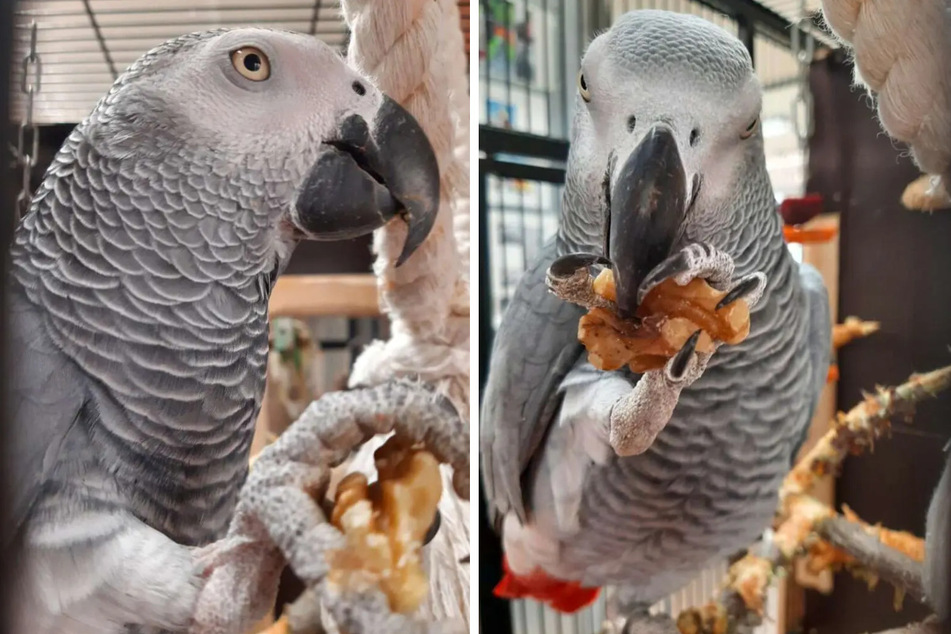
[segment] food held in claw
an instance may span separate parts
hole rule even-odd
[[[741,343],[748,335],[750,328],[749,307],[745,300],[739,299],[717,310],[716,306],[727,293],[713,288],[703,280],[696,279],[681,287],[672,279],[668,279],[649,291],[639,306],[633,320],[623,320],[607,308],[595,307],[580,319],[578,337],[587,350],[589,363],[602,370],[616,370],[626,365],[634,372],[639,373],[661,368],[682,348],[687,339],[697,331],[702,331],[696,346],[696,352],[709,353],[713,351],[715,341],[731,344]],[[616,300],[614,278],[611,269],[605,269],[594,280],[593,287],[596,294],[612,302]]]
[[[351,473],[338,484],[331,521],[346,537],[346,545],[328,556],[330,567],[329,582],[345,589],[358,592],[377,586],[386,595],[391,609],[396,612],[409,613],[418,608],[426,597],[429,585],[423,569],[420,553],[424,538],[435,517],[442,489],[438,460],[427,451],[407,444],[394,436],[376,451],[374,456],[379,478],[371,485],[362,473]]]

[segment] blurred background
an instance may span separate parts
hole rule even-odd
[[[2,217],[0,224],[0,247],[5,255],[10,233],[64,140],[95,106],[119,74],[145,52],[167,40],[193,31],[250,26],[296,31],[318,37],[345,56],[350,36],[338,0],[85,0],[0,0],[0,50],[8,63],[0,65],[0,120],[10,123],[0,130]],[[345,387],[352,362],[369,341],[388,338],[389,326],[378,305],[376,283],[372,270],[371,236],[344,242],[303,242],[273,292],[270,308],[272,320],[268,383],[252,455],[278,435],[311,401],[327,391]],[[292,575],[286,574],[275,614],[279,615],[281,606],[297,597],[301,589]],[[469,38],[469,0],[458,2],[467,53]]]
[[[862,390],[902,382],[912,371],[933,369],[949,362],[951,295],[951,253],[946,247],[951,231],[951,212],[922,213],[905,208],[900,201],[907,186],[920,175],[903,148],[896,147],[881,131],[867,95],[851,86],[852,65],[822,25],[818,0],[481,0],[479,18],[479,83],[480,377],[483,382],[490,364],[492,336],[521,275],[557,226],[579,61],[587,43],[624,11],[649,8],[696,14],[735,34],[748,48],[764,91],[762,122],[768,168],[778,203],[811,195],[822,212],[807,225],[824,235],[821,240],[794,238],[788,246],[796,258],[817,265],[828,286],[835,322],[852,315],[880,322],[880,331],[841,350],[836,361],[839,378],[827,386],[814,421],[809,446],[827,427],[837,409],[847,410],[859,401]],[[876,446],[874,454],[849,459],[838,479],[826,478],[815,495],[827,503],[850,505],[863,519],[923,535],[927,505],[940,473],[942,449],[951,434],[951,403],[945,399],[920,406],[913,426],[895,426],[893,438]],[[903,612],[895,613],[891,588],[870,590],[847,575],[810,575],[801,570],[772,587],[764,632],[812,632],[846,634],[887,629],[925,616],[924,609],[906,600]],[[491,594],[501,575],[501,551],[497,535],[483,522],[480,529],[480,597],[483,633],[580,634],[599,631],[604,615],[603,595],[593,607],[573,616],[561,616],[533,602],[503,602]],[[692,585],[655,606],[655,610],[674,613],[712,599],[723,579],[726,562],[702,573]]]

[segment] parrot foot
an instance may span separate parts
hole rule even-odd
[[[619,456],[637,455],[646,451],[669,420],[684,388],[688,387],[701,377],[719,344],[715,343],[713,352],[700,353],[696,349],[701,331],[696,331],[662,369],[646,372],[635,385],[630,394],[618,400],[612,409],[610,420],[610,444]],[[752,307],[762,298],[766,283],[766,276],[758,271],[734,281],[734,262],[731,256],[707,244],[691,244],[664,261],[648,274],[638,291],[639,302],[653,288],[670,277],[679,285],[685,285],[694,279],[703,279],[716,289],[727,292],[718,304],[718,309],[742,298]]]
[[[271,607],[281,571],[286,562],[307,586],[317,589],[328,612],[351,633],[371,632],[408,634],[443,631],[446,624],[421,623],[403,615],[392,613],[384,596],[377,590],[338,593],[325,581],[329,570],[326,554],[344,546],[344,536],[328,522],[319,502],[329,484],[331,469],[341,464],[354,449],[376,435],[392,433],[423,446],[441,462],[453,466],[453,488],[464,500],[469,498],[469,436],[453,405],[422,382],[399,381],[377,386],[330,393],[317,400],[277,440],[262,451],[246,481],[227,538],[198,551],[198,563],[207,580],[199,599],[192,634],[229,634],[245,631]]]
[[[680,634],[675,622],[669,615],[651,615],[646,612],[638,612],[623,618],[608,620],[603,623],[599,634]]]
[[[604,308],[615,313],[618,309],[614,303],[596,294],[593,287],[593,278],[590,272],[591,267],[598,266],[610,266],[610,261],[599,255],[584,253],[573,253],[558,258],[549,267],[546,277],[546,284],[551,292],[564,301],[582,306],[589,310],[596,307]]]
[[[745,299],[751,309],[759,302],[765,289],[766,275],[759,272],[753,273],[737,280],[733,279],[735,265],[732,256],[708,244],[702,243],[692,243],[665,260],[648,274],[638,289],[638,304],[642,301],[649,291],[668,278],[673,278],[678,285],[683,286],[695,279],[703,279],[715,289],[728,292],[716,307],[719,309],[739,299]]]
[[[619,399],[613,406],[610,416],[609,443],[619,457],[637,455],[647,450],[659,433],[669,421],[683,389],[693,384],[704,372],[713,354],[697,352],[696,347],[700,334],[699,330],[688,338],[683,347],[666,364],[662,369],[649,371],[642,375],[629,394]]]

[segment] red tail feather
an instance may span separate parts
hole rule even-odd
[[[495,596],[507,599],[520,599],[529,598],[544,603],[560,613],[574,613],[594,603],[600,592],[599,588],[584,587],[576,582],[559,580],[549,576],[539,569],[528,575],[517,575],[511,572],[506,559],[503,558],[504,577],[494,589]]]

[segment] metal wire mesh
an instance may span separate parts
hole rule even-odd
[[[259,0],[169,0],[159,3],[124,0],[25,0],[18,3],[14,21],[16,54],[20,57],[29,45],[30,24],[34,19],[38,26],[38,51],[43,60],[43,90],[37,94],[35,119],[38,124],[77,123],[88,114],[119,74],[141,55],[162,42],[186,33],[223,27],[258,26],[313,34],[341,51],[345,49],[348,31],[341,15],[339,0],[282,0],[272,3]],[[14,93],[12,115],[15,120],[23,119],[25,101]],[[19,69],[14,69],[13,82],[20,82]]]

